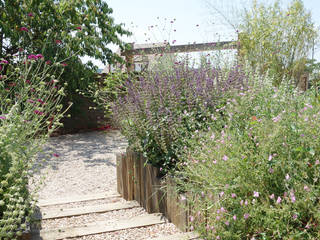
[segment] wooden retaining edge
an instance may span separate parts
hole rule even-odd
[[[91,201],[105,199],[115,198],[122,197],[118,194],[99,193],[97,194],[92,194],[88,195],[76,196],[66,198],[62,198],[50,200],[43,200],[38,202],[37,206],[41,207],[45,207],[47,206],[65,204],[74,203],[87,201]]]
[[[100,222],[88,224],[84,226],[80,227],[72,227],[61,229],[46,231],[40,231],[39,237],[40,237],[44,240],[54,240],[58,239],[71,238],[97,234],[117,231],[126,229],[142,227],[165,223],[166,222],[161,214],[150,214],[148,215],[135,217],[128,219],[118,221],[114,223],[106,222]]]
[[[125,199],[127,200],[132,198],[140,203],[140,206],[144,207],[148,213],[153,213],[158,212],[162,213],[174,224],[181,230],[185,232],[188,230],[188,214],[186,197],[182,197],[177,195],[174,190],[174,182],[168,178],[164,182],[158,177],[160,172],[159,169],[154,167],[149,164],[145,164],[147,160],[140,154],[127,149],[126,154],[117,154],[117,185],[119,194]],[[163,191],[163,189],[167,189],[167,191]]]
[[[93,213],[101,213],[118,210],[127,209],[141,206],[135,201],[130,201],[132,202],[118,203],[113,203],[105,204],[90,206],[71,208],[59,208],[47,210],[42,210],[41,212],[42,216],[38,216],[38,219],[46,220],[47,219],[60,218],[67,217],[76,216]]]

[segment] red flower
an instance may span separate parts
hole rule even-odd
[[[55,157],[59,157],[59,154],[55,153],[53,153],[54,158]]]
[[[65,67],[68,65],[69,64],[67,64],[63,62],[60,64]]]
[[[83,29],[81,28],[83,27],[79,26],[77,27],[76,28],[76,29],[81,30]]]
[[[28,59],[32,60],[36,60],[38,57],[36,55],[32,54],[28,56]]]
[[[37,59],[43,59],[44,58],[42,54],[38,54],[36,55]]]
[[[27,14],[29,17],[33,17],[34,16],[33,13],[31,13],[31,12]]]
[[[51,64],[51,61],[49,60],[45,62],[48,66],[49,65]]]
[[[29,31],[28,28],[24,27],[21,27],[20,30],[23,31],[28,32]]]
[[[34,113],[38,115],[43,115],[44,113],[38,110],[34,110]]]
[[[256,116],[252,116],[252,120],[255,121],[257,121],[257,117]]]
[[[55,40],[56,45],[57,44],[61,44],[63,42],[60,40]]]

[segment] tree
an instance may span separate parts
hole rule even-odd
[[[240,55],[254,67],[261,67],[262,72],[269,71],[275,78],[275,84],[280,83],[283,78],[298,80],[302,74],[306,71],[306,67],[307,59],[311,51],[318,36],[317,31],[312,20],[310,12],[305,9],[301,0],[293,0],[286,10],[281,8],[279,0],[272,5],[268,6],[259,3],[255,0],[251,9],[245,11],[242,23],[240,26],[240,32],[239,36],[241,47]]]
[[[68,90],[73,91],[78,88],[85,88],[93,78],[95,68],[92,63],[82,64],[80,57],[87,56],[100,60],[104,63],[108,62],[113,63],[117,61],[121,61],[121,58],[115,54],[109,49],[108,44],[116,44],[123,50],[126,46],[119,38],[124,35],[130,35],[130,32],[124,29],[122,24],[115,24],[114,20],[111,16],[112,10],[107,3],[102,0],[0,0],[0,58],[7,59],[20,51],[25,51],[29,53],[38,53],[43,55],[47,59],[53,58],[57,56],[62,59],[72,56],[66,63],[66,68],[62,77],[64,81],[68,82]]]

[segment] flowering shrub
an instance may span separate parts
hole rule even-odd
[[[281,85],[278,89],[272,86],[272,79],[256,76],[246,91],[240,92],[227,100],[223,115],[228,116],[224,121],[224,128],[219,130],[213,128],[206,132],[201,132],[191,140],[192,150],[186,150],[184,154],[186,162],[180,165],[176,180],[179,184],[180,190],[190,192],[190,201],[193,211],[190,221],[191,227],[196,229],[207,239],[319,239],[320,226],[319,222],[320,218],[319,211],[320,143],[317,139],[320,128],[320,104],[312,91],[301,94],[287,86]]]
[[[62,116],[60,101],[64,93],[64,88],[58,85],[58,79],[63,70],[59,63],[48,64],[41,54],[34,54],[28,55],[23,51],[14,56],[9,56],[5,59],[0,59],[0,172],[0,239],[14,239],[22,233],[26,228],[32,214],[35,201],[34,194],[28,191],[28,183],[32,174],[35,170],[34,165],[35,156],[40,150],[44,142],[55,129],[60,125],[59,120]]]
[[[119,124],[123,133],[127,138],[131,147],[137,151],[142,152],[147,158],[149,162],[156,166],[161,167],[164,173],[168,170],[174,168],[177,162],[179,154],[184,147],[187,147],[186,139],[190,138],[195,132],[208,127],[208,122],[213,112],[218,111],[225,106],[224,100],[233,89],[246,87],[246,76],[241,67],[237,66],[229,71],[215,68],[209,64],[198,69],[182,62],[183,63],[175,63],[170,71],[161,69],[160,71],[156,69],[148,73],[137,81],[131,79],[125,85],[127,91],[126,95],[119,98],[113,107],[114,117]]]

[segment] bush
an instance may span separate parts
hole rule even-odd
[[[229,116],[224,121],[224,128],[219,130],[214,128],[207,132],[201,132],[190,141],[191,150],[186,150],[184,154],[185,163],[180,164],[176,177],[180,190],[191,193],[190,203],[195,211],[190,218],[192,227],[201,233],[206,239],[319,239],[319,191],[320,143],[317,139],[320,128],[320,104],[312,91],[301,94],[283,84],[278,89],[272,86],[273,79],[256,76],[249,85],[248,90],[239,93],[228,99],[223,112],[223,116]]]
[[[30,218],[33,212],[35,201],[34,194],[29,192],[28,187],[28,183],[33,172],[34,162],[37,153],[41,151],[42,145],[52,132],[60,125],[59,120],[62,116],[60,102],[64,93],[64,88],[58,85],[58,79],[63,70],[60,63],[50,63],[45,61],[44,57],[40,54],[34,54],[28,55],[25,51],[18,54],[20,55],[9,56],[10,62],[4,59],[0,59],[0,168],[0,239],[14,239],[22,233],[26,228],[26,224],[30,222]]]
[[[245,88],[246,84],[246,77],[245,73],[240,66],[236,66],[230,70],[217,69],[209,64],[200,68],[196,68],[185,63],[176,63],[172,67],[159,70],[155,69],[138,80],[129,80],[125,85],[127,94],[119,98],[113,106],[114,117],[120,126],[123,134],[127,137],[130,146],[135,150],[144,154],[150,163],[162,169],[164,174],[167,170],[174,168],[178,160],[179,155],[182,149],[188,145],[186,139],[191,137],[195,131],[199,131],[208,127],[208,120],[214,112],[224,107],[225,103],[224,99],[235,89]]]

